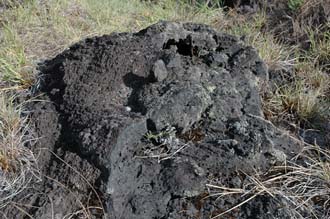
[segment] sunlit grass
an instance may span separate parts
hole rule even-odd
[[[323,121],[330,118],[329,109],[328,94],[330,89],[329,76],[320,69],[312,65],[308,62],[300,62],[295,65],[293,72],[294,74],[292,77],[291,81],[283,85],[279,86],[269,99],[264,99],[264,109],[269,118],[276,117],[286,120],[288,119],[296,123],[309,123],[316,119]]]
[[[23,5],[18,4],[14,4],[0,16],[0,27],[3,32],[0,40],[1,86],[9,86],[22,89],[28,88],[33,82],[33,68],[38,60],[53,56],[70,45],[86,37],[96,35],[109,34],[114,31],[118,32],[127,31],[137,31],[161,20],[182,21],[186,21],[211,24],[215,19],[222,15],[221,9],[211,9],[203,7],[195,8],[177,1],[161,1],[157,4],[153,4],[137,0],[102,0],[98,1],[86,0],[54,0],[41,3],[35,0],[31,0]]]
[[[93,23],[94,28],[94,33],[102,34],[114,31],[118,32],[125,31],[137,31],[161,20],[194,22],[211,24],[215,18],[222,15],[221,9],[212,9],[203,7],[199,8],[194,8],[179,1],[170,0],[168,1],[159,1],[157,4],[145,2],[137,0],[102,0],[98,1],[88,0],[78,0],[88,15],[88,19]]]
[[[320,33],[318,31],[314,31],[310,29],[308,31],[310,43],[310,50],[306,52],[308,53],[306,55],[311,57],[315,63],[316,63],[325,69],[329,71],[330,69],[330,31],[327,31]],[[329,26],[330,28],[330,24],[329,22]]]
[[[253,46],[258,51],[260,56],[271,70],[276,70],[280,71],[289,69],[294,65],[295,59],[292,55],[295,49],[294,47],[290,47],[279,41],[270,33],[263,32],[263,28],[267,21],[267,18],[265,12],[260,12],[252,17],[248,18],[238,14],[234,10],[228,14],[225,21],[219,20],[218,24],[222,30],[223,29],[229,33],[239,36],[243,36],[244,41],[249,45]]]

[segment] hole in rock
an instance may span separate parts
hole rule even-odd
[[[170,49],[172,45],[177,47],[177,52],[182,55],[184,56],[188,56],[192,57],[193,55],[193,48],[192,43],[191,36],[189,36],[185,39],[179,39],[179,41],[174,40],[176,39],[171,39],[166,42],[163,48],[164,49]]]

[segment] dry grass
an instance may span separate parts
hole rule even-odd
[[[242,16],[232,9],[225,18],[220,18],[216,24],[217,28],[222,29],[234,35],[243,36],[244,40],[247,44],[252,46],[258,50],[260,56],[264,61],[268,65],[269,69],[277,71],[288,70],[294,65],[296,59],[293,55],[296,48],[288,46],[278,40],[270,33],[264,33],[263,28],[267,22],[267,18],[265,12],[260,12],[250,17]]]
[[[20,106],[15,106],[12,98],[7,98],[6,94],[0,92],[0,207],[5,206],[12,198],[23,190],[33,178],[39,179],[38,172],[37,162],[33,153],[25,146],[28,144],[32,144],[34,140],[29,129],[26,118],[22,118],[21,115]]]
[[[307,62],[300,62],[295,65],[291,81],[277,88],[274,93],[272,93],[269,99],[264,98],[264,110],[267,117],[272,120],[288,120],[297,124],[302,123],[304,124],[309,123],[313,123],[314,120],[325,120],[329,119],[329,104],[327,96],[330,90],[329,75],[323,72],[323,71]],[[309,124],[311,127],[313,124]]]
[[[244,181],[242,188],[232,188],[214,184],[208,184],[209,194],[219,198],[230,195],[239,195],[243,201],[224,212],[213,217],[218,218],[229,213],[254,199],[259,196],[267,196],[282,204],[286,204],[285,210],[289,213],[291,218],[329,218],[330,214],[330,152],[315,146],[306,146],[302,152],[293,159],[289,161],[283,166],[275,166],[266,173],[256,173],[252,175],[245,174],[246,178]]]

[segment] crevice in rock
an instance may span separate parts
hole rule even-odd
[[[126,86],[130,87],[133,90],[128,98],[127,103],[128,107],[129,106],[133,112],[138,112],[145,116],[146,112],[146,109],[142,102],[139,98],[139,95],[144,86],[150,83],[156,82],[152,74],[149,74],[148,78],[143,77],[136,75],[132,73],[130,73],[123,76],[123,80]]]

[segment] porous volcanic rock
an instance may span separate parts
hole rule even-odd
[[[72,46],[61,54],[41,66],[37,92],[46,93],[45,101],[33,105],[36,131],[41,138],[42,145],[70,164],[73,169],[65,166],[53,155],[45,153],[42,165],[45,173],[50,175],[69,188],[70,193],[52,183],[40,185],[41,194],[33,203],[40,207],[29,211],[35,218],[45,218],[51,206],[44,194],[52,194],[53,215],[61,216],[81,209],[72,202],[73,196],[82,203],[86,203],[86,196],[93,191],[88,185],[92,185],[100,195],[106,214],[105,218],[120,219],[210,218],[228,209],[243,200],[240,196],[210,197],[206,185],[210,183],[240,188],[245,180],[241,173],[252,175],[266,170],[275,164],[280,164],[300,151],[300,145],[263,118],[259,88],[268,78],[267,68],[254,49],[245,45],[236,37],[218,32],[205,25],[186,23],[160,22],[137,33],[119,33],[86,39]],[[227,218],[290,218],[285,204],[278,203],[266,196],[261,196],[229,213]],[[82,183],[81,175],[86,178]],[[102,216],[94,215],[96,219]]]

